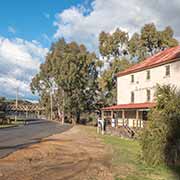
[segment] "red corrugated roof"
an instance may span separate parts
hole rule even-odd
[[[111,110],[126,109],[142,109],[155,107],[156,104],[153,102],[148,102],[144,103],[137,103],[123,104],[116,105],[108,107],[105,107],[101,109],[103,110]]]
[[[175,46],[177,47],[169,48],[154,55],[139,63],[121,72],[117,73],[117,77],[125,75],[136,72],[140,71],[154,67],[171,62],[176,61],[178,57],[179,59],[180,57],[180,46]]]

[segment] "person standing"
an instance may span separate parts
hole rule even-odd
[[[116,127],[116,122],[114,114],[113,117],[111,121],[111,125],[113,129],[114,128]]]
[[[100,123],[101,121],[100,117],[98,117],[97,122],[97,133],[99,134],[100,133],[101,125]]]
[[[104,132],[104,120],[99,117],[97,121],[97,132],[99,135],[100,131],[103,136]]]

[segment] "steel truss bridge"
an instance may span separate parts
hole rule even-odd
[[[16,115],[17,117],[24,118],[39,118],[42,113],[44,110],[44,108],[39,106],[38,104],[20,104],[20,103],[17,105],[13,103],[9,104],[6,104],[5,110],[9,116],[13,116]]]
[[[28,112],[26,111],[31,112],[35,112],[42,111],[45,109],[41,107],[38,106],[40,105],[32,104],[27,104],[29,105],[22,104],[18,104],[17,108],[16,105],[17,104],[10,104],[6,105],[6,111],[13,111]]]

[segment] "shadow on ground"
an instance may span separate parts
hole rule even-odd
[[[177,180],[180,180],[180,165],[179,165],[175,167],[170,167],[170,168],[175,174],[178,178]]]

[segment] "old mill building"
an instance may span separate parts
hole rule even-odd
[[[149,109],[155,106],[155,102],[154,95],[157,83],[161,85],[168,84],[174,85],[178,88],[180,88],[180,46],[170,48],[158,53],[135,65],[117,74],[117,105],[102,108],[102,115],[104,119],[108,118],[112,118],[114,113],[117,120],[117,126],[139,127],[143,127],[144,122],[147,120],[147,113]]]

